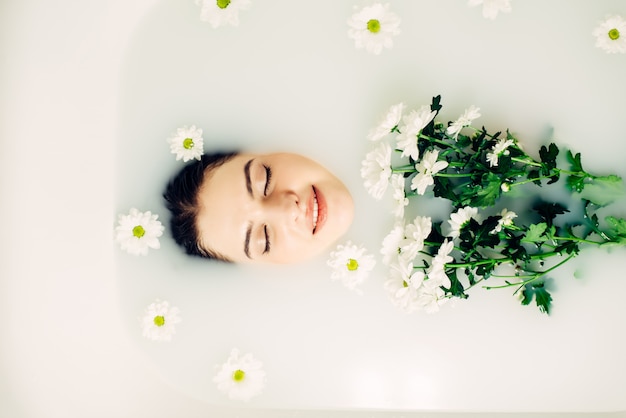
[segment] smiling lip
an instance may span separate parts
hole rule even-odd
[[[327,218],[327,208],[326,201],[323,194],[314,186],[312,186],[313,191],[312,195],[311,208],[312,234],[318,233],[323,227]],[[314,210],[315,202],[317,202],[317,220],[315,223],[315,215]]]

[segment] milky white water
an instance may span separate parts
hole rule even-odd
[[[122,62],[116,152],[117,171],[115,208],[119,214],[133,207],[158,213],[165,222],[168,218],[160,196],[167,180],[182,166],[170,153],[165,139],[179,126],[194,124],[204,129],[205,150],[238,149],[263,152],[286,151],[301,153],[320,161],[347,183],[356,202],[356,218],[345,238],[376,251],[392,224],[387,204],[375,201],[365,193],[359,174],[360,162],[370,146],[365,137],[389,106],[403,100],[410,108],[430,103],[431,96],[442,94],[442,118],[454,119],[471,103],[483,109],[480,123],[494,130],[510,128],[530,150],[550,140],[582,153],[586,169],[626,175],[623,165],[626,143],[623,131],[626,55],[607,55],[593,46],[592,30],[607,13],[626,13],[622,1],[514,1],[513,11],[492,21],[482,18],[479,8],[468,8],[465,1],[394,1],[390,7],[402,18],[401,34],[394,39],[394,47],[377,57],[356,49],[347,35],[346,19],[353,13],[353,2],[321,1],[254,1],[251,10],[242,13],[240,27],[215,29],[199,21],[199,8],[191,2],[160,1],[136,28]],[[330,279],[325,255],[302,265],[275,267],[248,267],[218,264],[184,256],[165,232],[161,249],[139,258],[116,252],[116,271],[121,308],[128,334],[162,377],[178,391],[215,404],[232,404],[213,384],[214,365],[223,362],[233,346],[262,360],[269,378],[265,392],[249,404],[258,407],[293,408],[515,411],[591,411],[625,409],[626,341],[622,331],[626,325],[624,251],[589,251],[555,275],[553,314],[548,318],[533,307],[519,306],[507,291],[472,290],[470,300],[443,307],[440,313],[404,315],[392,306],[382,288],[385,272],[380,262],[358,296]],[[183,319],[171,344],[161,344],[142,339],[138,316],[157,297],[179,307]],[[626,215],[623,203],[612,213]]]

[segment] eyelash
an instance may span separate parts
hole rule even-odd
[[[263,252],[263,254],[269,253],[270,249],[270,242],[267,230],[267,225],[264,225],[264,232],[266,241],[265,248]]]
[[[263,165],[265,169],[266,173],[266,183],[264,189],[264,196],[267,196],[267,194],[270,184],[272,175],[272,171],[270,167],[267,165]]]

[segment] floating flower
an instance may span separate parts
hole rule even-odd
[[[178,307],[170,307],[170,302],[157,300],[145,309],[144,317],[142,318],[143,336],[154,341],[170,341],[175,332],[175,325],[181,322]]]
[[[456,140],[460,132],[463,128],[471,125],[473,121],[481,116],[479,108],[473,105],[464,111],[464,112],[458,119],[450,124],[446,130],[446,133],[451,136]]]
[[[225,25],[238,26],[239,24],[239,12],[248,9],[250,5],[250,0],[196,0],[196,4],[201,5],[201,21],[208,22],[214,29]]]
[[[489,163],[491,167],[497,166],[499,157],[501,154],[507,155],[509,154],[508,147],[514,144],[514,140],[510,139],[505,139],[503,138],[498,140],[498,142],[492,147],[492,151],[488,153],[486,158]]]
[[[387,188],[392,171],[391,166],[391,147],[385,142],[381,142],[379,146],[367,154],[362,163],[361,171],[361,175],[364,180],[364,185],[369,194],[373,196],[375,199],[380,200]]]
[[[377,141],[381,139],[385,136],[392,132],[393,129],[396,128],[401,118],[404,107],[404,103],[400,103],[392,106],[377,127],[370,131],[368,135],[368,139],[372,141]]]
[[[429,281],[428,279],[422,287],[418,299],[416,303],[419,307],[421,309],[430,314],[439,311],[440,306],[447,302],[450,298],[447,298],[444,290],[439,287],[433,287],[425,286]]]
[[[483,6],[482,13],[484,17],[492,20],[496,18],[499,12],[504,12],[506,13],[511,12],[512,8],[509,0],[469,0],[468,4],[472,7],[477,6],[482,4]]]
[[[384,285],[385,290],[387,291],[393,304],[404,312],[409,313],[419,309],[420,307],[418,303],[420,295],[419,291],[425,277],[424,273],[419,270],[414,272],[413,263],[405,260],[400,256],[390,266],[390,274]]]
[[[389,265],[392,260],[400,254],[401,243],[405,236],[404,233],[404,227],[401,225],[396,225],[388,234],[383,240],[382,245],[381,251],[380,251],[383,256],[383,264]]]
[[[405,226],[404,231],[404,239],[400,242],[401,254],[407,260],[413,260],[424,247],[424,242],[425,240],[431,232],[432,228],[432,222],[430,217],[417,216],[412,223]]]
[[[120,245],[122,249],[133,255],[146,255],[149,248],[160,249],[160,243],[158,238],[163,234],[164,227],[158,219],[158,215],[153,215],[150,211],[144,212],[139,212],[136,208],[132,208],[128,215],[120,214],[118,217],[118,225],[115,230],[115,239]]]
[[[505,208],[500,212],[500,218],[497,225],[490,233],[497,233],[501,231],[503,227],[507,227],[513,225],[513,219],[517,217],[516,213]]]
[[[333,269],[331,276],[332,279],[341,281],[348,289],[355,290],[357,286],[361,284],[375,266],[375,260],[373,255],[368,254],[366,249],[353,244],[349,241],[344,245],[338,245],[335,251],[330,252],[330,258],[327,262],[328,266]]]
[[[450,280],[446,273],[445,265],[455,259],[449,255],[454,248],[454,243],[446,239],[439,248],[436,256],[432,259],[432,263],[427,272],[429,285],[436,287],[442,286],[446,288],[450,288],[451,284]]]
[[[390,182],[393,192],[393,198],[394,206],[393,213],[396,218],[403,218],[404,214],[404,208],[409,205],[409,200],[406,196],[405,191],[405,180],[403,174],[393,174],[391,177]]]
[[[204,152],[203,147],[202,129],[199,129],[192,125],[191,127],[184,126],[177,129],[176,131],[168,140],[171,152],[176,155],[176,160],[182,160],[186,162],[192,159],[200,160]]]
[[[619,15],[615,15],[606,18],[598,27],[594,29],[592,33],[596,38],[595,46],[602,49],[608,53],[626,53],[626,20]]]
[[[397,15],[389,11],[389,4],[383,5],[377,2],[376,4],[365,7],[348,19],[349,30],[348,31],[348,36],[355,41],[355,45],[357,49],[365,48],[366,51],[377,55],[381,53],[384,48],[391,48],[393,45],[393,36],[398,35],[400,31],[399,28],[400,20]]]
[[[218,389],[227,394],[230,399],[246,401],[261,393],[265,386],[265,379],[266,375],[262,363],[253,357],[252,354],[248,353],[240,357],[239,349],[233,348],[226,362],[220,366],[217,374],[213,380],[218,385]]]
[[[415,162],[419,157],[419,151],[417,147],[418,136],[425,127],[434,119],[436,112],[430,110],[430,106],[425,105],[416,111],[414,110],[402,118],[404,124],[401,129],[401,133],[397,139],[398,143],[397,144],[398,149],[402,150],[402,157],[410,156]]]
[[[434,184],[433,175],[446,168],[448,165],[448,161],[438,161],[438,150],[432,150],[425,153],[421,161],[415,165],[418,174],[412,179],[411,186],[411,190],[417,190],[418,195],[423,195],[427,187]]]
[[[477,208],[467,206],[462,208],[461,208],[456,212],[451,214],[451,218],[448,222],[450,226],[450,232],[446,235],[453,238],[457,238],[460,234],[460,230],[469,223],[470,219],[476,218],[478,212]]]

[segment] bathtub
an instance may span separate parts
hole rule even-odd
[[[160,249],[141,259],[124,254],[112,243],[115,216],[135,206],[166,218],[159,195],[165,182],[177,168],[164,140],[178,125],[201,125],[212,147],[234,147],[260,151],[283,150],[304,153],[326,164],[350,185],[358,210],[349,238],[375,249],[386,227],[385,207],[377,207],[360,186],[358,168],[368,146],[364,137],[388,106],[402,100],[414,108],[442,93],[445,115],[452,119],[471,103],[482,107],[486,127],[511,128],[534,147],[551,133],[558,142],[581,152],[588,167],[626,175],[622,162],[626,149],[622,128],[625,55],[607,55],[594,47],[590,32],[607,13],[626,15],[626,8],[620,0],[589,2],[513,2],[513,12],[488,21],[462,1],[390,2],[404,22],[393,48],[376,57],[355,49],[344,30],[354,2],[259,2],[241,16],[241,27],[214,30],[199,21],[199,9],[191,0],[52,1],[5,1],[0,5],[2,66],[0,111],[3,253],[0,268],[0,311],[4,323],[0,349],[0,417],[201,417],[383,417],[562,416],[621,416],[626,410],[626,336],[624,250],[587,252],[558,276],[554,311],[550,318],[513,303],[509,295],[474,292],[468,301],[434,314],[402,315],[386,300],[378,272],[358,296],[330,280],[323,258],[283,269],[218,266],[182,256],[166,233]],[[263,359],[269,381],[262,395],[243,405],[217,393],[210,379],[212,371],[234,345]],[[180,307],[184,319],[172,343],[159,345],[142,338],[137,317],[154,298],[168,299]],[[440,62],[428,61],[440,51],[437,40],[449,49]],[[571,279],[575,269],[586,271],[580,280]],[[373,217],[384,221],[367,231]]]

